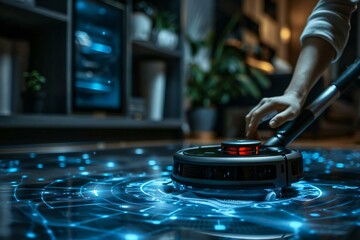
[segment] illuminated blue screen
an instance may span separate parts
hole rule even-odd
[[[117,6],[111,5],[101,1],[91,0],[76,0],[74,14],[74,72],[73,76],[74,82],[73,86],[74,100],[74,110],[99,110],[120,111],[121,107],[121,94],[123,79],[123,66],[125,57],[123,41],[125,33],[123,28],[124,24],[123,10]]]

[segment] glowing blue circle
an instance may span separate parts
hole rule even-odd
[[[110,168],[111,168],[115,167],[115,163],[113,162],[109,162],[105,165]]]
[[[140,155],[144,153],[144,150],[141,148],[137,148],[134,150],[135,154]]]
[[[343,163],[337,163],[336,166],[338,168],[344,168],[345,166],[345,164]]]
[[[289,223],[289,226],[295,229],[297,229],[301,227],[302,225],[302,223],[301,222],[293,221]]]
[[[218,224],[214,226],[214,229],[218,231],[221,231],[226,230],[226,226],[224,225]]]
[[[156,165],[156,160],[149,160],[148,163],[149,167],[150,166]]]
[[[126,234],[125,237],[126,240],[136,240],[140,238],[136,235],[134,234]]]
[[[36,236],[36,234],[32,232],[28,232],[26,235],[27,238],[35,238]]]

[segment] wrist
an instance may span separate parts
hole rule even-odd
[[[305,101],[307,97],[308,93],[307,91],[301,91],[293,89],[287,89],[286,91],[285,89],[284,95],[290,96],[296,99],[297,99],[297,101],[301,104],[299,105],[303,105],[303,104]]]

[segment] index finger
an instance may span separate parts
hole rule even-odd
[[[248,123],[247,124],[247,131],[246,136],[247,134],[247,138],[252,138],[256,137],[256,134],[258,126],[259,125],[261,120],[265,117],[272,114],[277,111],[277,107],[271,104],[264,104],[260,106],[260,107],[253,111],[251,115],[250,114],[250,119]]]

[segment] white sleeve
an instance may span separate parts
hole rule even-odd
[[[318,37],[322,38],[330,43],[334,48],[336,52],[336,55],[333,61],[336,61],[341,55],[344,49],[348,39],[351,26],[350,25],[350,19],[351,15],[356,8],[356,4],[360,1],[352,0],[320,0],[316,6],[311,14],[308,19],[307,24],[300,38],[300,42],[303,43],[304,39],[308,37]]]

